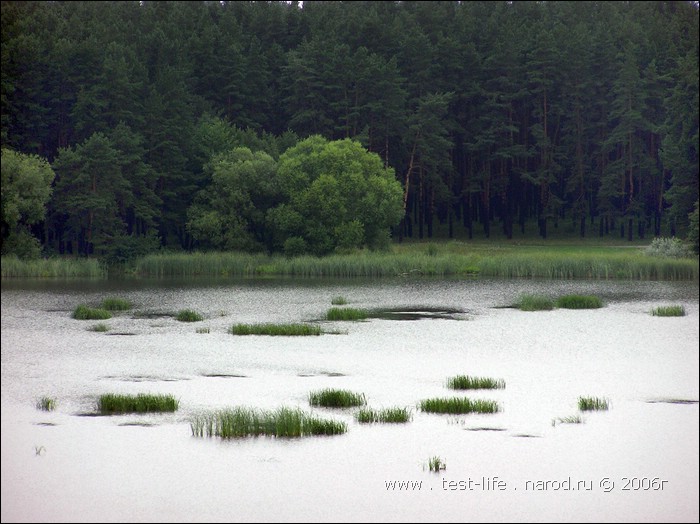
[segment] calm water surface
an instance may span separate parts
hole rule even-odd
[[[338,280],[201,280],[2,281],[2,521],[538,521],[698,521],[699,422],[698,283],[426,279]],[[297,439],[249,438],[226,441],[193,437],[187,418],[197,411],[239,405],[265,408],[300,407],[320,416],[348,422],[346,435]],[[234,322],[319,322],[337,295],[346,297],[354,308],[455,308],[464,312],[451,319],[392,320],[374,319],[362,322],[320,322],[324,330],[342,332],[314,337],[232,336],[226,331]],[[308,393],[328,386],[365,393],[370,407],[410,406],[415,414],[409,424],[359,425],[353,411],[308,407]],[[106,393],[171,393],[181,400],[175,414],[93,417],[97,396]],[[606,305],[602,310],[527,312],[508,308],[522,293],[601,295]],[[416,407],[421,399],[456,395],[497,400],[503,410],[498,414],[449,416],[421,413]],[[75,321],[70,314],[80,302],[96,306],[107,296],[129,299],[135,307],[104,322],[112,328],[106,334],[86,330],[98,321]],[[445,387],[446,378],[460,374],[503,378],[508,386],[503,390],[457,393]],[[553,419],[576,415],[579,395],[610,398],[610,411],[582,413],[583,424],[552,424]],[[683,304],[687,317],[659,318],[648,314],[654,306]],[[180,323],[168,315],[186,307],[206,316],[201,323]],[[57,411],[41,412],[34,405],[43,394],[57,398]],[[447,468],[437,473],[428,471],[428,459],[439,455]],[[209,334],[197,334],[196,328],[209,327]]]

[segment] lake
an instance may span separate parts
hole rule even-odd
[[[386,279],[200,279],[180,280],[125,279],[64,281],[2,280],[2,521],[199,521],[439,521],[698,522],[699,434],[698,282],[661,282],[398,278]],[[298,407],[320,417],[346,421],[348,433],[333,436],[294,438],[252,437],[226,440],[193,436],[188,418],[201,411],[236,406],[261,408]],[[354,409],[310,408],[309,393],[325,388],[339,388],[365,394],[369,407],[410,407],[414,417],[407,424],[359,424]],[[168,393],[180,399],[179,411],[165,414],[96,416],[96,399],[103,393]],[[602,309],[523,312],[509,307],[523,292],[548,295],[596,294],[606,303]],[[226,331],[235,323],[314,322],[331,334],[309,337],[233,336]],[[406,311],[459,310],[447,315],[400,315],[357,322],[321,322],[335,295],[347,298],[349,307]],[[501,410],[494,414],[442,415],[422,412],[417,406],[422,399],[454,396],[496,400]],[[87,330],[99,322],[74,320],[70,314],[79,303],[97,306],[107,296],[128,299],[135,307],[102,322],[111,327],[106,334]],[[458,374],[504,379],[505,389],[460,392],[448,389],[445,380]],[[605,397],[611,405],[607,411],[578,412],[579,396]],[[651,317],[653,306],[683,304],[686,317]],[[206,317],[195,323],[178,322],[170,314],[186,307]],[[44,394],[57,399],[56,411],[44,412],[34,406]],[[427,467],[431,458],[439,457],[447,467],[435,473]],[[559,421],[580,415],[581,424]]]

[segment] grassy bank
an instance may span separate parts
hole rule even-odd
[[[3,256],[1,260],[1,278],[74,278],[78,277],[85,278],[104,278],[107,274],[106,269],[95,259],[59,258],[28,260],[22,260],[12,256]]]
[[[323,257],[303,256],[292,258],[232,252],[152,254],[136,260],[130,270],[135,276],[158,277],[229,276],[357,277],[478,275],[509,278],[537,278],[570,279],[577,278],[651,280],[687,280],[698,279],[698,257],[672,258],[646,255],[643,245],[617,246],[587,242],[578,244],[573,240],[567,244],[543,241],[529,244],[510,242],[445,242],[393,244],[388,251],[359,251],[349,254],[334,254]],[[104,276],[105,272],[95,260],[71,260],[23,261],[2,258],[2,278],[19,277]],[[77,273],[84,263],[84,272]]]

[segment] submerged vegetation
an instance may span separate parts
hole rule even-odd
[[[591,397],[578,397],[578,406],[579,410],[584,411],[604,410],[608,410],[609,406],[609,402],[607,398]]]
[[[346,298],[342,296],[336,296],[331,299],[331,304],[334,305],[346,305],[348,302]]]
[[[445,414],[462,414],[475,413],[486,414],[497,413],[499,410],[498,402],[492,400],[476,399],[472,399],[461,397],[453,397],[451,398],[439,398],[427,399],[420,401],[420,409],[425,412]]]
[[[685,316],[686,312],[684,306],[680,305],[672,305],[670,306],[661,306],[653,308],[651,312],[652,316],[671,317],[678,317]]]
[[[487,377],[475,377],[463,375],[460,375],[448,378],[446,386],[451,389],[461,390],[478,389],[504,389],[506,386],[504,379],[495,379]]]
[[[280,336],[317,336],[321,334],[321,328],[317,325],[297,323],[287,324],[263,323],[261,324],[236,324],[231,327],[228,332],[234,335],[257,335]]]
[[[55,398],[46,396],[43,396],[36,401],[36,408],[43,411],[52,411],[56,409],[57,402]]]
[[[95,308],[91,308],[84,304],[80,304],[74,309],[72,316],[74,319],[81,320],[103,320],[111,318],[112,316],[110,312],[104,309]]]
[[[362,408],[356,413],[356,418],[359,423],[405,423],[411,421],[411,411],[407,408],[395,407],[393,408],[376,409],[368,408]]]
[[[168,412],[173,412],[177,410],[180,402],[171,395],[159,394],[139,394],[135,395],[119,394],[104,394],[99,397],[97,405],[98,410],[101,414],[124,413]]]
[[[551,310],[554,308],[554,304],[553,300],[547,297],[539,295],[526,294],[521,296],[515,306],[522,311],[536,311]]]
[[[327,388],[320,391],[309,393],[309,402],[311,406],[332,407],[342,408],[362,406],[366,404],[366,398],[364,394],[360,394],[345,390]]]
[[[556,424],[579,424],[583,423],[583,419],[579,414],[565,417],[559,417],[552,420],[552,426],[556,426]]]
[[[569,309],[594,309],[603,307],[603,303],[600,297],[588,295],[567,295],[558,298],[556,302],[557,307]]]
[[[110,327],[107,324],[103,323],[98,323],[88,328],[88,331],[99,332],[105,332],[109,331]]]
[[[347,424],[341,421],[323,419],[313,416],[298,409],[292,409],[283,407],[272,411],[268,411],[242,407],[236,407],[205,413],[196,414],[190,418],[190,424],[193,436],[200,437],[211,437],[232,438],[264,435],[278,437],[296,437],[316,435],[335,435],[345,433],[347,429]]]
[[[175,317],[177,321],[186,322],[195,322],[202,321],[204,317],[198,313],[192,310],[186,309],[178,311]]]

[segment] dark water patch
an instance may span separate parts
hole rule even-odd
[[[74,416],[83,417],[98,417],[105,416],[98,412],[79,412],[74,414]]]
[[[320,372],[318,373],[301,373],[296,376],[301,377],[314,377],[318,376],[335,377],[342,377],[347,376],[346,374],[335,372]]]
[[[468,428],[464,428],[465,430],[470,431],[491,431],[498,432],[507,431],[507,428],[491,427],[470,427]]]
[[[651,399],[644,402],[652,404],[661,403],[669,404],[690,405],[694,405],[699,404],[700,401],[696,400],[684,399],[663,398],[661,399]]]
[[[36,422],[38,423],[34,423],[34,425],[51,427],[55,426],[59,425],[58,424],[51,422]]]
[[[168,312],[146,311],[139,312],[135,312],[132,316],[133,319],[155,319],[159,318],[174,317],[178,316],[176,312]]]
[[[237,374],[215,373],[205,373],[200,375],[207,378],[250,378],[246,375]]]
[[[159,425],[154,423],[148,422],[135,421],[133,422],[127,422],[119,423],[118,426],[128,426],[147,427],[153,427]]]
[[[115,332],[111,333],[106,333],[106,335],[111,336],[133,336],[137,335],[137,333],[131,332]]]
[[[433,319],[464,320],[466,311],[460,309],[440,307],[416,306],[417,307],[385,308],[375,309],[369,311],[369,318],[373,318],[385,320],[405,320],[410,321],[414,320]]]
[[[542,438],[542,436],[541,435],[525,434],[513,434],[512,436],[516,438]]]
[[[133,375],[129,376],[105,376],[101,379],[111,380],[115,380],[129,382],[172,382],[190,380],[190,378],[186,377],[166,377],[147,375]]]

